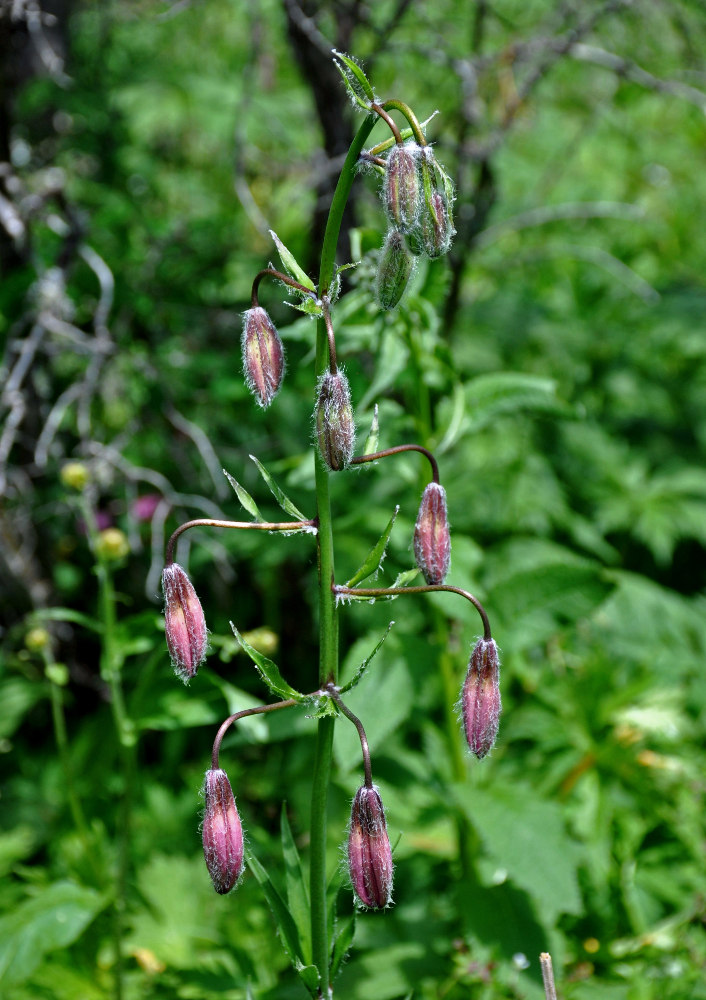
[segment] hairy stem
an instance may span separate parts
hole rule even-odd
[[[327,999],[330,994],[329,964],[331,952],[327,916],[327,882],[326,859],[327,835],[326,810],[335,719],[326,716],[318,721],[316,750],[312,785],[310,879],[311,921],[313,959],[318,971],[321,995]],[[317,448],[315,454],[315,477],[318,530],[317,538],[319,583],[319,684],[324,688],[328,682],[336,683],[338,675],[338,627],[335,596],[332,589],[334,580],[334,550],[329,488],[329,472]],[[336,253],[344,209],[354,181],[358,157],[377,119],[377,115],[369,114],[363,121],[351,144],[332,199],[323,243],[318,287],[321,298],[328,294],[334,275]],[[322,317],[317,324],[316,353],[316,377],[322,376],[328,363],[329,342],[326,322]]]
[[[350,465],[364,464],[407,451],[416,451],[422,453],[428,460],[431,466],[432,472],[432,481],[438,484],[440,482],[438,464],[433,454],[427,449],[420,445],[414,444],[404,444],[380,451],[359,456],[352,459]]]
[[[442,584],[435,584],[415,586],[380,588],[359,588],[333,584],[333,592],[340,597],[374,598],[391,596],[395,597],[410,594],[418,594],[434,592],[448,592],[457,594],[472,603],[478,612],[482,620],[484,628],[484,638],[487,642],[492,640],[492,635],[487,615],[480,601],[467,591],[450,585]]]
[[[369,746],[365,730],[361,721],[345,704],[342,700],[338,690],[333,683],[329,683],[326,689],[338,706],[342,712],[355,726],[359,736],[364,765],[365,785],[368,789],[372,787],[372,778]]]
[[[173,562],[175,544],[181,534],[185,531],[195,527],[211,527],[247,530],[255,530],[293,532],[314,528],[318,525],[316,519],[312,520],[289,522],[243,522],[205,518],[200,518],[183,523],[172,534],[167,544],[165,560],[167,566]]]

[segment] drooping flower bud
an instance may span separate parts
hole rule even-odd
[[[466,739],[470,750],[479,759],[485,757],[493,747],[497,735],[501,708],[501,699],[499,685],[499,658],[496,643],[491,639],[480,638],[473,649],[460,697],[460,708]]]
[[[269,406],[281,385],[284,373],[284,351],[280,337],[266,310],[258,306],[245,311],[241,344],[243,357],[243,366],[246,382],[261,407],[265,408]]]
[[[243,870],[244,864],[244,844],[242,827],[229,779],[223,769],[211,769],[206,772],[204,788],[205,807],[202,832],[202,839],[206,864],[215,890],[220,894],[226,894],[234,887]]]
[[[165,598],[165,630],[168,648],[175,672],[186,684],[196,673],[198,667],[205,658],[207,643],[207,632],[203,610],[195,590],[183,568],[178,563],[171,563],[164,568],[162,576],[162,585]]]
[[[420,147],[412,142],[403,145],[397,144],[391,150],[387,158],[383,188],[383,201],[390,220],[403,232],[407,232],[414,226],[420,211],[421,189],[419,167]]]
[[[348,381],[342,371],[338,370],[334,373],[326,372],[320,379],[315,412],[316,433],[321,456],[328,467],[334,472],[346,468],[352,457],[355,440],[355,428]]]
[[[368,787],[364,785],[356,793],[352,806],[348,843],[348,858],[350,877],[355,894],[364,906],[375,909],[386,907],[391,901],[393,875],[392,856],[381,797],[376,786]]]
[[[416,563],[423,574],[427,584],[434,585],[442,584],[448,572],[450,561],[450,537],[445,489],[439,484],[431,481],[424,490],[415,526],[413,545]]]
[[[388,233],[379,257],[376,284],[376,294],[379,305],[384,310],[392,309],[398,304],[406,288],[413,266],[413,259],[406,246],[404,237],[397,229],[391,229]]]

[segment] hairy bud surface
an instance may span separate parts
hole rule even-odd
[[[215,890],[220,894],[226,894],[234,887],[243,870],[244,864],[244,844],[242,827],[231,786],[225,771],[221,769],[211,769],[206,772],[204,788],[205,806],[202,833],[205,861]]]
[[[383,310],[393,309],[399,302],[405,290],[413,268],[413,258],[407,248],[404,237],[399,230],[391,229],[388,233],[379,257],[376,284],[376,295],[378,303]]]
[[[196,674],[198,667],[205,658],[207,643],[207,632],[203,610],[194,588],[183,568],[178,563],[171,563],[164,568],[162,576],[162,585],[165,598],[165,631],[169,653],[176,673],[186,683]]]
[[[450,248],[454,231],[445,197],[439,190],[434,190],[425,202],[421,215],[420,223],[421,229],[421,241],[424,252],[429,258],[434,259],[446,254]]]
[[[434,585],[442,584],[448,572],[450,561],[450,551],[451,545],[447,511],[446,494],[444,489],[439,483],[431,482],[424,490],[415,526],[413,544],[416,563],[423,574],[427,584]]]
[[[466,739],[470,750],[480,760],[489,753],[495,742],[498,730],[501,701],[499,685],[499,658],[496,644],[493,639],[487,640],[481,637],[476,644],[472,652],[460,699],[460,708]]]
[[[258,306],[247,310],[244,314],[242,341],[243,367],[247,385],[262,408],[269,406],[281,385],[284,373],[284,351],[280,337],[266,310]]]
[[[419,167],[420,147],[413,143],[407,143],[403,145],[395,145],[389,153],[386,163],[383,191],[383,200],[389,219],[403,232],[407,232],[413,227],[418,218],[421,201],[421,184]]]
[[[382,801],[377,787],[361,786],[353,799],[348,842],[348,858],[350,877],[356,896],[364,906],[374,909],[386,907],[391,901],[393,875],[392,857]]]
[[[352,457],[355,441],[355,429],[348,380],[340,370],[334,373],[326,372],[320,380],[315,412],[315,422],[317,438],[321,456],[331,471],[338,471],[347,467]]]

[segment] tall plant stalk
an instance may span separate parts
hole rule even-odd
[[[326,859],[327,837],[327,803],[335,720],[332,716],[318,720],[310,822],[311,826],[310,881],[311,927],[313,959],[319,973],[321,995],[326,996],[329,991],[329,964],[331,951],[327,921],[327,882]],[[329,485],[330,472],[317,448],[315,458],[315,484],[318,524],[317,546],[318,552],[319,652],[319,685],[323,688],[329,682],[337,683],[339,659],[336,599],[333,591],[334,577],[334,547]],[[334,276],[336,252],[344,210],[354,179],[359,156],[377,118],[368,114],[359,128],[350,147],[334,193],[326,227],[319,274],[319,290],[322,297],[330,290]],[[321,376],[328,366],[329,348],[326,322],[323,317],[318,320],[315,364],[317,377]]]

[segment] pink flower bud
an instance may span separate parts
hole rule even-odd
[[[266,310],[258,306],[247,310],[244,314],[242,341],[243,366],[246,382],[261,407],[267,408],[280,388],[284,373],[284,351],[280,337]]]
[[[454,231],[453,226],[445,197],[439,190],[433,190],[429,199],[425,201],[421,214],[420,222],[421,230],[421,240],[424,252],[431,260],[447,253],[450,248]]]
[[[165,598],[165,629],[168,648],[175,672],[186,684],[196,673],[198,667],[205,658],[207,643],[207,632],[204,614],[198,597],[184,569],[178,563],[171,563],[164,568],[162,576],[162,585]]]
[[[421,197],[421,189],[419,168],[420,148],[414,142],[401,145],[394,145],[387,158],[383,188],[383,199],[386,210],[391,221],[403,232],[409,231],[414,225],[419,214]]]
[[[315,413],[316,432],[321,456],[328,467],[333,471],[344,469],[350,462],[353,452],[355,440],[355,428],[348,381],[340,370],[334,373],[326,372],[320,380]]]
[[[393,870],[392,857],[382,801],[377,787],[362,786],[357,792],[353,801],[348,842],[348,857],[350,877],[356,896],[364,906],[375,909],[386,907],[391,901]]]
[[[413,259],[406,246],[404,237],[397,229],[391,229],[388,233],[379,257],[376,284],[376,292],[378,303],[382,309],[387,310],[394,308],[400,300],[405,290],[412,271]]]
[[[214,888],[220,894],[226,894],[234,887],[243,870],[244,864],[244,844],[242,827],[231,786],[225,771],[221,769],[211,769],[206,772],[204,788],[205,806],[202,833],[202,837],[205,859]]]
[[[498,730],[501,701],[499,685],[499,658],[496,644],[493,639],[487,640],[481,637],[476,644],[472,652],[466,676],[460,696],[460,707],[466,739],[471,752],[480,759],[486,756],[494,745]]]
[[[415,527],[413,546],[417,565],[422,572],[427,584],[436,585],[443,583],[448,571],[450,562],[450,537],[445,490],[439,483],[431,482],[424,490]]]

